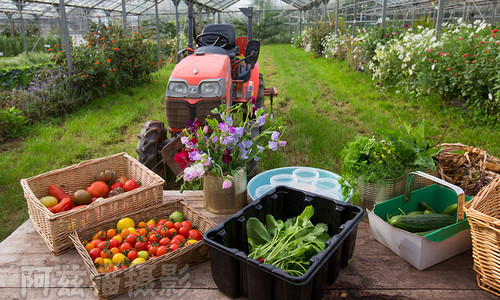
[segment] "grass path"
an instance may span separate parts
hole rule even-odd
[[[260,170],[284,166],[312,166],[340,173],[340,151],[357,134],[371,135],[373,129],[386,127],[395,128],[399,123],[396,111],[405,122],[417,123],[421,119],[427,120],[432,129],[432,134],[440,134],[447,124],[448,116],[430,102],[420,103],[402,101],[398,96],[378,91],[372,84],[370,75],[351,71],[344,63],[315,58],[299,49],[292,48],[288,45],[266,45],[261,48],[260,63],[266,86],[276,86],[280,95],[274,101],[274,116],[283,118],[288,126],[285,133],[288,143],[285,151],[273,153],[260,161]],[[134,157],[140,125],[151,118],[165,122],[164,100],[165,90],[169,74],[174,66],[168,66],[155,75],[157,81],[145,86],[128,89],[100,99],[67,116],[64,120],[57,119],[33,126],[28,136],[20,141],[0,144],[0,242],[28,218],[26,203],[19,180],[74,164],[86,159],[102,157],[121,152],[126,152]],[[498,128],[466,125],[458,114],[452,115],[450,127],[445,140],[449,142],[460,142],[485,149],[495,156],[500,156],[500,142],[498,138]],[[266,98],[267,109],[270,103]]]

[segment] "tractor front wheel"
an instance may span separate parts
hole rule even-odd
[[[137,154],[137,160],[162,177],[165,178],[165,167],[161,157],[161,150],[163,147],[167,137],[166,129],[163,122],[157,121],[147,121],[145,124],[141,125],[141,131],[138,136],[138,141],[136,150]]]

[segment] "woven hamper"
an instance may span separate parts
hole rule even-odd
[[[470,224],[473,250],[474,268],[477,274],[477,281],[479,286],[485,290],[494,294],[500,297],[500,177],[493,181],[486,187],[481,190],[473,199],[463,206]]]
[[[196,265],[209,259],[208,248],[203,240],[189,245],[186,245],[172,252],[150,259],[143,263],[124,269],[108,273],[99,274],[90,256],[82,243],[82,241],[91,239],[93,234],[104,229],[115,228],[120,216],[95,225],[88,229],[74,231],[70,236],[71,239],[82,258],[91,280],[99,299],[109,299],[121,294],[128,292],[133,294],[133,290],[152,282],[163,277],[170,276],[181,269]],[[168,218],[171,213],[175,211],[181,211],[186,219],[192,223],[193,227],[197,229],[203,234],[215,226],[216,224],[187,205],[184,201],[179,199],[168,203],[143,209],[131,214],[125,215],[137,222],[142,221],[146,221],[152,217],[157,219]],[[134,277],[134,281],[129,279]]]
[[[99,222],[134,212],[142,208],[160,204],[163,200],[163,186],[164,180],[132,157],[125,153],[120,153],[111,156],[89,160],[64,168],[21,180],[21,184],[27,203],[29,216],[35,228],[42,237],[50,250],[55,255],[59,255],[73,248],[73,244],[68,236],[73,230],[85,228]],[[38,199],[48,194],[48,184],[56,185],[70,195],[79,189],[84,189],[92,183],[96,174],[106,169],[112,169],[117,176],[124,176],[140,183],[140,187],[125,193],[92,203],[86,207],[75,210],[71,210],[55,214],[51,213]]]

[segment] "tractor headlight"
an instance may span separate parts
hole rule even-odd
[[[184,81],[171,81],[168,83],[167,92],[167,96],[172,97],[184,97],[187,95],[188,91],[188,84]]]
[[[222,97],[224,95],[225,91],[225,82],[224,78],[220,78],[216,80],[204,80],[200,82],[199,87],[199,92],[201,97],[208,98]]]

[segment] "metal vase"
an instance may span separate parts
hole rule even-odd
[[[246,191],[247,187],[247,178],[245,169],[239,169],[231,181],[231,187],[223,189],[223,182],[227,177],[217,177],[208,172],[204,175],[203,182],[204,208],[208,211],[220,214],[228,214],[236,212],[242,208],[247,204],[247,195]]]
[[[404,194],[405,192],[405,180],[406,176],[402,176],[397,178],[381,180],[376,183],[367,182],[369,183],[364,182],[362,178],[359,179],[358,183],[361,201],[361,206],[366,209],[372,210],[375,204],[383,202]]]

